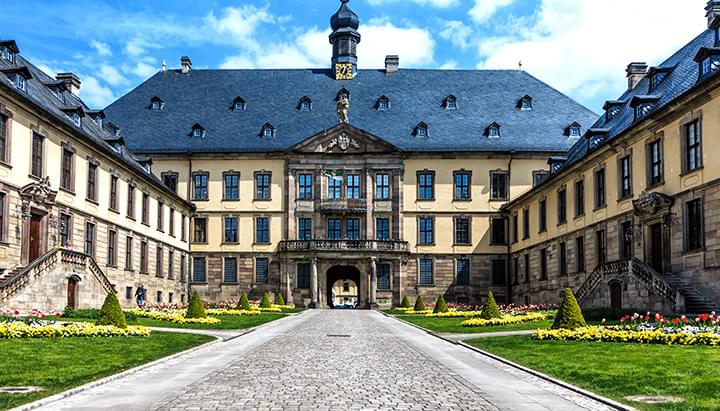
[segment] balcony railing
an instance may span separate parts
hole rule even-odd
[[[408,242],[404,241],[388,241],[366,240],[289,240],[280,242],[279,247],[281,252],[323,251],[361,251],[359,252],[371,251],[405,253],[409,252]]]
[[[326,199],[321,199],[320,207],[322,212],[367,213],[367,200],[363,198],[361,199]]]

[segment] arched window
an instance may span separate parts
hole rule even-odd
[[[499,138],[500,136],[500,126],[498,123],[494,122],[487,127],[486,131],[486,135],[490,138]]]
[[[532,97],[528,95],[526,95],[522,97],[518,103],[518,107],[522,110],[532,110],[533,108],[532,101]]]
[[[429,134],[428,129],[428,125],[423,122],[421,122],[415,127],[414,134],[416,137],[423,138],[428,137]]]
[[[275,129],[270,123],[266,123],[262,128],[261,131],[260,136],[264,138],[270,138],[274,137],[275,133]]]
[[[389,98],[384,95],[379,97],[376,103],[376,109],[382,111],[386,111],[390,109],[390,102]]]
[[[444,101],[444,108],[448,109],[449,110],[456,110],[457,108],[457,98],[453,95],[448,95]]]
[[[149,108],[153,111],[159,111],[163,110],[164,106],[164,101],[157,96],[154,96],[151,100]]]
[[[312,109],[312,102],[310,98],[306,96],[303,96],[299,101],[297,108],[300,111],[311,111]]]
[[[204,138],[206,134],[206,130],[199,124],[196,123],[192,128],[190,136],[194,138]]]
[[[231,110],[236,111],[245,111],[246,109],[246,104],[245,100],[238,96],[233,101],[231,108]]]

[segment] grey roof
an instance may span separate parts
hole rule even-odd
[[[283,151],[314,135],[337,125],[336,103],[339,91],[344,88],[350,92],[350,125],[372,134],[405,151],[504,151],[566,152],[575,140],[565,135],[566,128],[575,121],[586,128],[597,119],[597,115],[526,72],[515,70],[424,70],[403,69],[389,76],[382,70],[360,70],[352,81],[335,81],[329,69],[296,69],[292,70],[193,70],[188,75],[176,70],[158,73],[105,109],[108,120],[120,127],[131,151],[147,153],[196,152],[256,152]],[[486,129],[493,121],[501,125],[500,138],[487,138]],[[533,110],[520,110],[518,102],[525,94],[532,97]],[[275,128],[275,136],[269,139],[260,137],[262,126],[268,123]],[[305,95],[312,100],[312,111],[298,111],[299,101]],[[164,102],[162,111],[150,111],[150,100],[157,95]],[[204,138],[190,138],[191,129],[197,123],[206,130]],[[443,103],[448,95],[457,96],[457,110],[447,110]],[[419,138],[413,134],[419,123],[427,124],[429,137]],[[230,107],[237,96],[246,102],[246,111],[236,112]],[[378,110],[377,99],[384,95],[390,99],[390,110]]]

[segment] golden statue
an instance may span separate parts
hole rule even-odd
[[[346,94],[342,94],[336,105],[336,109],[338,118],[341,123],[348,123],[349,121],[348,113],[349,107],[349,102],[348,98]]]

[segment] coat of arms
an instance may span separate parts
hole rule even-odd
[[[329,150],[337,146],[343,151],[347,151],[350,147],[355,148],[359,148],[359,144],[352,138],[345,134],[341,134],[341,135],[333,139],[328,143],[327,150]]]

